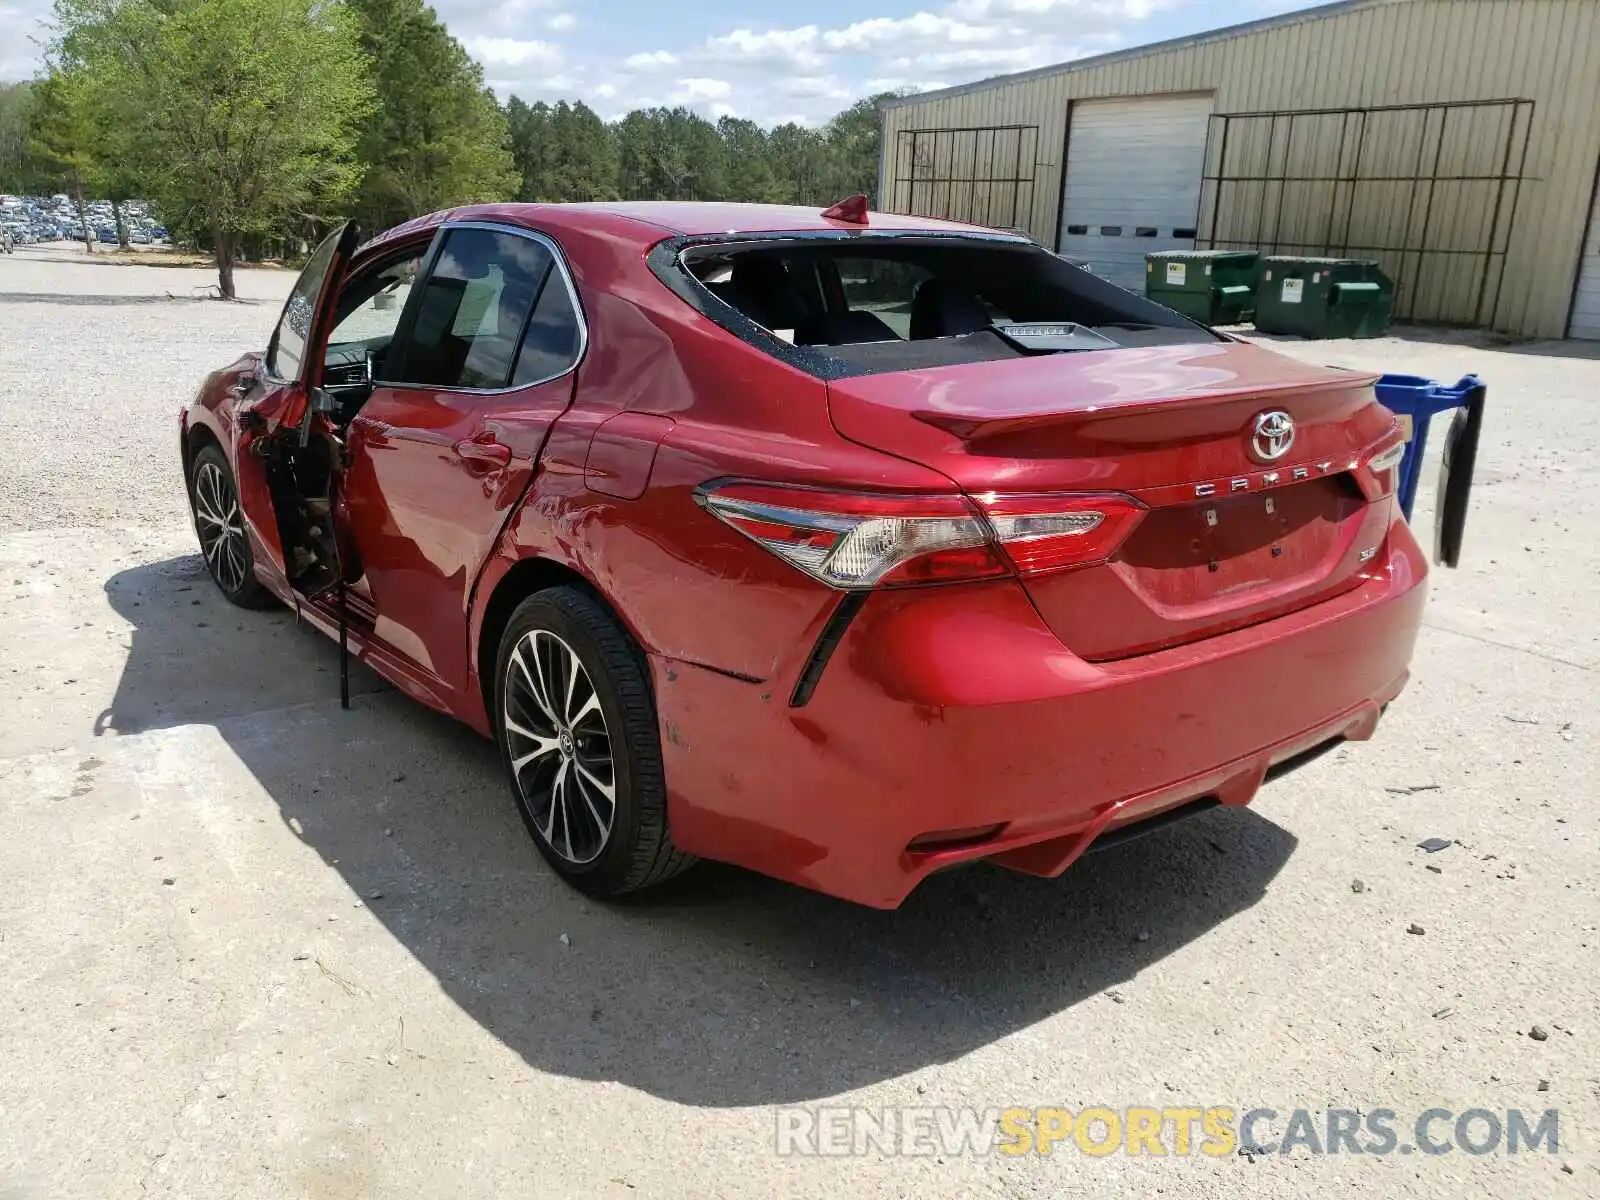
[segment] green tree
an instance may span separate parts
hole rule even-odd
[[[618,151],[619,169],[619,190],[623,198],[628,200],[662,198],[660,190],[661,185],[656,169],[655,136],[651,117],[641,110],[635,110],[626,114],[613,128]]]
[[[84,143],[88,175],[114,162],[166,216],[209,235],[217,264],[219,289],[226,299],[236,296],[233,268],[241,237],[276,230],[297,216],[327,214],[346,204],[362,172],[355,155],[357,128],[372,109],[372,90],[353,12],[338,0],[57,0],[58,38],[50,52],[53,79],[82,125],[72,135]]]
[[[774,174],[783,199],[789,203],[823,205],[830,204],[841,197],[832,196],[832,174],[828,146],[822,132],[788,122],[771,131],[768,141],[772,156]]]
[[[29,182],[43,190],[63,190],[74,197],[86,253],[94,253],[94,242],[85,217],[84,186],[94,176],[100,156],[108,152],[104,131],[97,126],[92,106],[93,98],[82,76],[57,73],[43,79],[33,89],[29,115]]]
[[[550,126],[554,153],[547,167],[553,180],[549,190],[551,199],[570,201],[592,201],[616,199],[618,194],[617,174],[618,168],[617,148],[612,131],[598,115],[580,101],[570,105],[561,100],[550,111]]]
[[[540,202],[586,201],[617,199],[618,156],[615,132],[582,102],[569,105],[564,100],[553,106],[540,102],[530,106],[514,95],[505,107],[512,154],[521,182],[518,199]]]
[[[619,163],[619,191],[627,199],[714,200],[727,196],[727,152],[716,128],[690,109],[680,107],[637,110],[626,115],[616,127]]]
[[[455,205],[505,199],[517,193],[518,183],[505,114],[484,84],[482,71],[422,0],[348,0],[361,17],[362,46],[372,60],[379,107],[362,132],[359,153],[368,168],[357,199],[356,213],[364,228],[376,231],[406,219]]]
[[[0,192],[25,193],[33,190],[37,183],[38,166],[32,142],[35,110],[37,106],[34,85],[28,82],[0,83]]]
[[[788,200],[785,188],[780,185],[774,165],[774,157],[767,132],[753,121],[725,116],[717,122],[717,132],[723,144],[726,164],[725,192],[728,199],[739,201],[768,203]]]
[[[505,111],[510,149],[515,169],[521,179],[516,198],[523,201],[533,201],[539,199],[550,170],[550,106],[541,101],[531,107],[514,94],[508,100]]]
[[[884,92],[859,101],[833,118],[823,130],[831,176],[829,182],[838,193],[838,198],[858,193],[867,194],[876,204],[883,201],[877,194],[881,128],[882,121],[878,106],[884,101],[899,96],[899,92]]]

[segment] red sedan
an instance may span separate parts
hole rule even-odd
[[[1216,333],[1112,286],[1018,236],[921,218],[766,206],[641,203],[463,208],[404,224],[359,247],[346,228],[315,250],[266,348],[210,376],[182,416],[182,453],[199,539],[216,585],[236,604],[287,603],[404,691],[498,739],[515,799],[544,858],[575,885],[608,896],[663,880],[703,855],[872,905],[893,908],[932,870],[979,858],[1053,877],[1086,850],[1215,803],[1247,804],[1265,779],[1344,739],[1365,739],[1404,683],[1423,604],[1425,561],[1394,502],[1402,434],[1365,375],[1305,365]]]

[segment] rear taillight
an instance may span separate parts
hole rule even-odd
[[[734,482],[701,489],[696,498],[719,519],[807,574],[834,588],[852,589],[982,578],[1012,573],[1037,574],[1101,561],[1119,546],[1145,511],[1137,502],[1122,496],[1033,496],[981,495],[973,503],[956,495],[906,496],[826,491],[788,486]]]
[[[977,497],[1005,554],[1020,574],[1031,575],[1101,562],[1125,541],[1147,510],[1133,498],[1116,495],[985,495]]]
[[[847,589],[1005,574],[1006,567],[993,551],[985,524],[959,496],[894,496],[841,493],[754,484],[732,483],[697,492],[697,498],[715,516],[809,575],[833,587]]]
[[[1385,495],[1397,491],[1399,474],[1398,468],[1403,460],[1407,447],[1407,441],[1403,439],[1372,454],[1367,461],[1367,467]]]

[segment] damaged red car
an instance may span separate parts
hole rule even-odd
[[[531,838],[555,870],[582,889],[611,896],[668,878],[701,856],[733,863],[872,906],[896,907],[931,871],[976,859],[1053,877],[1087,850],[1214,804],[1247,804],[1264,781],[1344,739],[1365,739],[1404,683],[1423,604],[1426,564],[1393,498],[1404,436],[1365,374],[1306,365],[1197,325],[1011,234],[906,216],[751,205],[620,203],[473,207],[421,218],[359,245],[352,229],[336,231],[312,254],[265,348],[210,376],[182,416],[182,456],[200,544],[216,585],[236,604],[286,603],[403,691],[495,738]]]

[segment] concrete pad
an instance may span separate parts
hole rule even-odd
[[[184,517],[170,421],[202,358],[262,339],[275,306],[162,306],[157,268],[69,265],[148,300],[138,321],[95,324],[105,358],[42,360],[0,339],[0,420],[48,403],[59,454],[7,439],[0,468],[0,907],[0,1194],[8,1197],[828,1196],[1539,1197],[1600,1195],[1600,784],[1595,478],[1600,362],[1461,338],[1285,345],[1291,353],[1445,377],[1477,369],[1491,382],[1490,416],[1463,569],[1437,573],[1412,683],[1369,744],[1347,746],[1268,788],[1250,811],[1218,811],[1086,860],[1055,882],[980,867],[933,878],[894,914],[861,909],[710,864],[625,905],[590,902],[556,881],[529,844],[486,741],[359,673],[352,712],[338,709],[336,647],[283,612],[241,612],[210,589]],[[842,1104],[884,1108],[1131,1105],[1396,1109],[1560,1109],[1557,1155],[1090,1157],[1064,1144],[1049,1155],[782,1157],[775,1150],[780,1108]],[[0,322],[39,340],[89,306],[3,298],[56,287],[63,263],[0,259]],[[114,362],[122,412],[105,420],[101,382]]]

